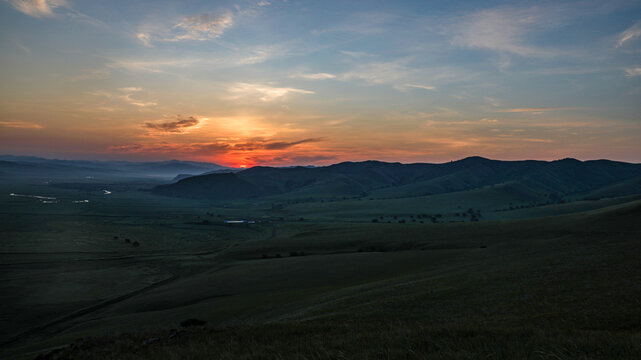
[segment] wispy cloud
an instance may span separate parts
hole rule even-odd
[[[628,68],[624,69],[627,77],[632,77],[641,76],[641,67],[635,67],[633,68]]]
[[[42,125],[30,122],[23,121],[9,120],[7,121],[0,121],[0,127],[14,128],[29,129],[42,129],[43,127]]]
[[[503,7],[499,8],[481,10],[461,18],[448,28],[445,32],[453,34],[452,44],[464,47],[496,51],[501,53],[518,55],[524,57],[533,57],[537,58],[553,56],[558,53],[558,50],[547,49],[528,44],[527,39],[533,32],[540,31],[546,28],[558,26],[559,20],[559,9],[538,7],[522,8]],[[509,65],[509,59],[504,59],[504,66]]]
[[[137,71],[156,73],[170,73],[171,69],[189,67],[200,63],[204,64],[206,63],[204,59],[196,58],[184,58],[180,59],[172,58],[167,58],[165,59],[146,60],[126,59],[115,59],[106,66],[110,68],[123,69],[130,71]]]
[[[307,90],[287,87],[278,87],[262,84],[255,84],[238,82],[232,85],[228,88],[228,91],[239,96],[258,96],[263,101],[271,101],[283,99],[290,94],[314,94],[314,91]]]
[[[619,35],[619,39],[618,39],[616,47],[621,47],[625,45],[627,43],[641,36],[641,21],[639,21],[623,32]]]
[[[483,98],[485,102],[489,103],[492,106],[496,107],[501,106],[501,102],[496,99],[488,96],[484,96]]]
[[[136,87],[125,87],[118,90],[124,94],[117,96],[119,98],[132,105],[140,107],[145,107],[154,106],[158,103],[151,101],[145,101],[137,99],[133,97],[134,93],[142,91],[142,88]]]
[[[201,122],[195,116],[191,116],[184,118],[180,115],[176,115],[174,121],[166,122],[146,122],[144,125],[145,128],[156,130],[163,132],[178,133],[183,133],[187,129],[196,126]]]
[[[274,44],[266,46],[256,46],[243,49],[234,50],[238,53],[238,59],[231,60],[232,62],[241,65],[248,65],[261,63],[272,59],[286,55],[289,51],[286,46],[279,44]]]
[[[16,39],[12,39],[12,42],[18,47],[26,53],[29,54],[31,54],[31,49],[23,44],[22,42]]]
[[[136,38],[144,45],[148,47],[152,47],[154,42],[176,42],[188,40],[195,41],[204,41],[218,38],[234,25],[234,15],[229,10],[218,14],[206,13],[184,16],[168,23],[152,23],[141,26],[136,34]]]
[[[403,85],[399,85],[395,86],[395,88],[402,91],[407,91],[409,87],[410,88],[420,89],[425,90],[432,91],[437,90],[435,86],[428,85],[412,84],[401,84]]]
[[[65,16],[70,19],[77,21],[89,23],[93,25],[103,25],[102,22],[78,11],[72,8],[66,0],[4,0],[7,2],[16,10],[21,12],[29,16],[38,18],[53,17],[59,14]]]
[[[172,27],[178,32],[174,37],[166,39],[169,41],[192,40],[197,40],[202,41],[216,38],[220,36],[229,28],[234,24],[232,12],[226,12],[222,14],[200,14],[184,17],[176,24]]]
[[[142,91],[144,89],[137,87],[126,87],[122,88],[119,88],[117,93],[110,92],[101,90],[97,91],[89,92],[89,94],[98,96],[102,96],[111,99],[117,99],[125,102],[131,105],[143,108],[157,105],[157,103],[152,101],[146,101],[135,98],[134,94]]]
[[[539,107],[537,108],[517,108],[497,110],[497,112],[510,113],[520,113],[529,112],[538,113],[552,111],[554,111],[573,110],[578,108],[570,107]]]
[[[377,62],[358,65],[352,70],[341,75],[341,78],[345,80],[353,79],[357,79],[376,84],[393,84],[398,83],[407,78],[410,72],[410,70],[398,61],[394,61],[390,62]]]
[[[302,73],[300,74],[296,74],[291,76],[291,77],[296,78],[300,78],[308,80],[322,80],[333,79],[337,76],[329,73]]]
[[[339,52],[341,53],[356,59],[359,59],[367,57],[372,57],[376,55],[368,53],[367,52],[351,51],[349,51],[343,50]]]
[[[54,17],[54,9],[61,7],[68,7],[68,3],[64,0],[4,0],[7,2],[15,9],[27,15],[34,17]]]
[[[140,42],[141,41],[145,46],[149,47],[152,47],[151,38],[150,34],[146,33],[137,33],[136,36]]]

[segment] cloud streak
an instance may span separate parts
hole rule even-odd
[[[637,38],[641,36],[641,21],[639,21],[629,28],[620,34],[616,47],[621,47]]]
[[[200,14],[183,17],[178,23],[173,26],[173,29],[179,33],[171,38],[165,39],[168,41],[195,40],[201,41],[208,40],[220,37],[227,29],[233,26],[234,22],[231,12],[227,12],[222,14]]]
[[[314,94],[314,91],[307,90],[287,87],[278,87],[262,84],[255,84],[238,82],[232,85],[228,89],[229,92],[234,94],[238,97],[243,96],[258,96],[261,101],[267,102],[277,100],[281,100],[292,94]]]
[[[227,11],[218,14],[210,13],[206,13],[184,16],[176,20],[170,21],[169,24],[164,23],[148,24],[141,26],[135,36],[145,47],[153,47],[153,42],[204,41],[216,39],[221,36],[234,25],[234,16],[231,12]]]
[[[557,55],[558,51],[539,47],[527,44],[526,39],[534,33],[539,32],[547,28],[559,26],[560,9],[539,7],[521,8],[503,7],[499,8],[481,10],[470,14],[460,19],[447,29],[446,32],[454,35],[451,41],[452,45],[476,49],[481,49],[525,57],[543,58]],[[509,66],[509,60],[503,61]]]
[[[21,12],[29,16],[40,18],[45,17],[54,17],[54,9],[61,7],[68,7],[68,3],[64,0],[4,0],[7,2],[16,10]]]
[[[37,18],[52,18],[60,14],[72,20],[91,24],[97,26],[104,25],[102,22],[78,11],[72,8],[66,0],[4,0],[7,2],[16,10],[21,12],[29,16]],[[62,11],[55,11],[58,9],[62,9]]]
[[[633,68],[628,68],[624,69],[627,77],[632,77],[641,76],[641,67],[635,67]]]
[[[196,126],[201,122],[193,116],[190,116],[186,118],[181,118],[180,115],[176,115],[176,121],[168,122],[147,122],[143,125],[146,128],[163,132],[178,133],[183,133],[187,129]]]
[[[404,84],[394,87],[397,89],[402,91],[406,91],[410,88],[420,89],[425,90],[432,91],[437,90],[435,86],[428,85],[412,84]]]
[[[43,128],[43,126],[38,124],[24,121],[18,121],[11,120],[7,121],[0,121],[0,127],[16,128],[25,129],[36,129],[38,130]]]
[[[303,73],[301,74],[293,75],[292,77],[300,78],[308,80],[325,80],[337,78],[335,77],[337,76],[329,73]]]
[[[397,83],[407,78],[410,74],[410,70],[404,66],[398,61],[392,61],[390,62],[375,62],[358,65],[355,69],[345,73],[341,76],[341,79],[346,80],[356,79],[375,84],[384,84]]]
[[[124,87],[117,90],[121,93],[113,93],[105,91],[98,91],[90,92],[90,94],[99,96],[103,96],[112,99],[117,99],[125,102],[131,105],[136,106],[141,108],[152,107],[157,105],[157,103],[153,101],[148,101],[140,100],[134,97],[134,94],[142,91],[144,89],[137,87]]]
[[[577,108],[569,107],[539,107],[537,108],[517,108],[497,110],[497,112],[510,113],[527,113],[529,112],[536,113],[552,111],[555,111],[572,110]]]
[[[111,152],[140,153],[154,153],[175,152],[187,154],[208,154],[212,155],[236,152],[273,151],[277,151],[286,150],[301,144],[320,142],[325,140],[321,138],[310,138],[294,141],[277,141],[258,138],[239,142],[222,141],[199,143],[171,143],[137,144],[121,145],[108,147]]]

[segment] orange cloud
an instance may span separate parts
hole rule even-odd
[[[44,128],[41,125],[34,123],[23,121],[14,121],[10,120],[8,121],[0,121],[0,127],[18,128],[27,129],[40,129]]]
[[[170,153],[174,156],[181,155],[211,159],[228,164],[250,166],[267,163],[271,164],[292,163],[305,160],[311,162],[335,158],[324,155],[298,155],[291,153],[290,149],[299,145],[324,141],[320,138],[309,138],[293,141],[277,141],[260,138],[254,138],[239,142],[222,141],[199,143],[174,143],[164,142],[148,144],[133,144],[110,146],[107,151],[118,153]]]

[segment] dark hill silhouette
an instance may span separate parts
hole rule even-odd
[[[500,161],[477,157],[470,157],[461,160],[440,164],[417,163],[413,164],[389,163],[377,161],[345,162],[324,167],[311,168],[307,167],[278,168],[257,166],[237,173],[233,177],[228,174],[213,174],[190,177],[169,185],[162,185],[154,188],[153,192],[162,195],[219,200],[239,199],[287,194],[294,196],[324,197],[376,195],[386,197],[401,197],[443,193],[470,189],[496,184],[513,183],[532,192],[565,194],[589,191],[641,176],[641,165],[606,160],[584,161],[569,159],[554,161]]]

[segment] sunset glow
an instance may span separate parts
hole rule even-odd
[[[50,157],[144,160],[174,159],[208,161],[230,166],[326,164],[371,159],[408,162],[442,162],[474,155],[500,159],[605,158],[641,162],[641,118],[641,3],[637,1],[521,2],[366,2],[263,1],[125,2],[3,0],[0,4],[0,74],[2,82],[0,105],[0,153]]]

